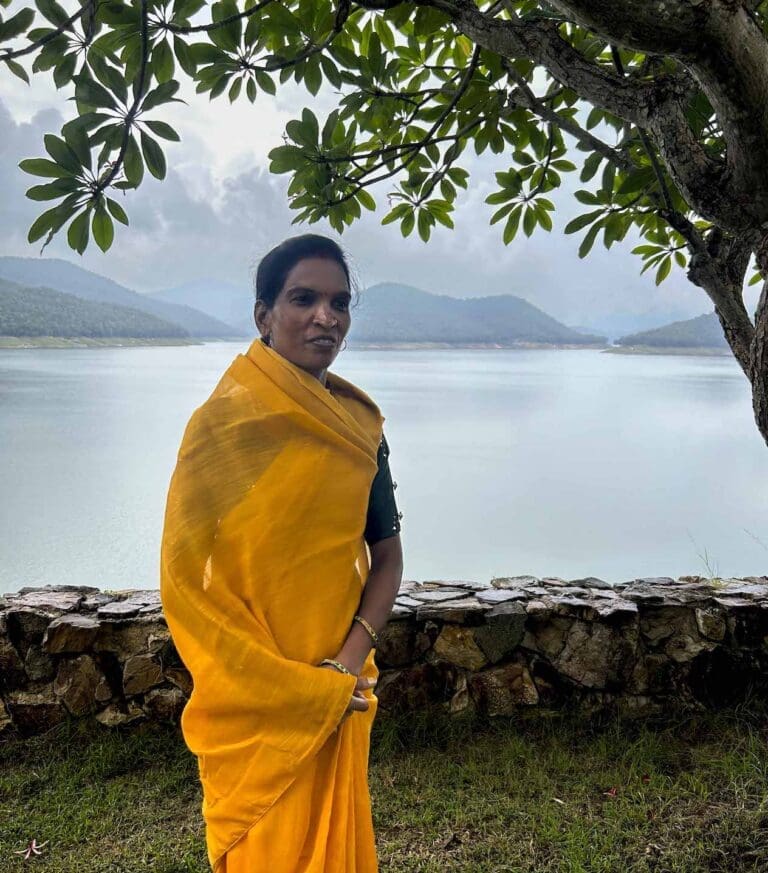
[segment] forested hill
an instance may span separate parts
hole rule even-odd
[[[690,319],[676,322],[650,330],[624,336],[615,341],[621,346],[638,346],[678,348],[729,348],[716,314],[713,312]]]
[[[162,338],[184,339],[189,337],[189,333],[177,325],[162,320],[154,316],[125,306],[84,300],[69,294],[42,287],[30,288],[0,279],[0,336],[21,337],[40,337],[44,336],[101,338],[108,337],[157,339]]]
[[[89,271],[62,259],[40,258],[0,257],[0,278],[28,287],[48,287],[82,299],[104,303],[116,304],[150,314],[161,320],[178,326],[193,337],[220,338],[241,337],[243,332],[189,306],[177,305],[143,295],[122,286],[108,278]]]
[[[528,343],[559,345],[588,345],[605,343],[605,337],[581,333],[568,327],[521,298],[511,295],[502,295],[464,299],[428,293],[414,287],[392,283],[383,283],[372,286],[361,293],[359,303],[352,309],[352,325],[349,335],[350,343],[368,343],[431,342],[455,344],[496,344],[501,346]]]

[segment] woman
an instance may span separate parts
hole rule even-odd
[[[185,432],[168,495],[161,553],[161,597],[172,639],[195,685],[180,720],[185,742],[198,759],[209,862],[216,873],[375,873],[377,866],[367,775],[370,733],[378,702],[372,688],[379,673],[374,660],[375,643],[388,618],[402,577],[402,549],[380,409],[361,389],[328,371],[350,326],[350,275],[343,253],[333,240],[310,234],[286,240],[266,255],[257,269],[254,316],[261,337],[233,361],[206,402],[193,413]]]

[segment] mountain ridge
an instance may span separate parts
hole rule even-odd
[[[194,338],[239,338],[244,335],[231,326],[191,307],[168,303],[133,291],[108,278],[65,260],[56,258],[25,258],[9,256],[0,256],[0,278],[29,288],[45,287],[75,296],[81,299],[124,306],[141,311],[160,319],[177,325]]]

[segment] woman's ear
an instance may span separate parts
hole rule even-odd
[[[269,333],[269,327],[266,323],[266,318],[268,310],[262,301],[257,300],[254,305],[254,321],[260,333],[264,336]]]

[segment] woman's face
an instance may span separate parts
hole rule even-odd
[[[349,308],[351,297],[345,272],[335,260],[321,257],[308,257],[297,262],[287,275],[273,306],[269,309],[262,305],[256,308],[256,323],[262,335],[270,335],[270,346],[281,355],[324,382],[326,370],[336,358],[342,341],[349,330],[351,319]]]

